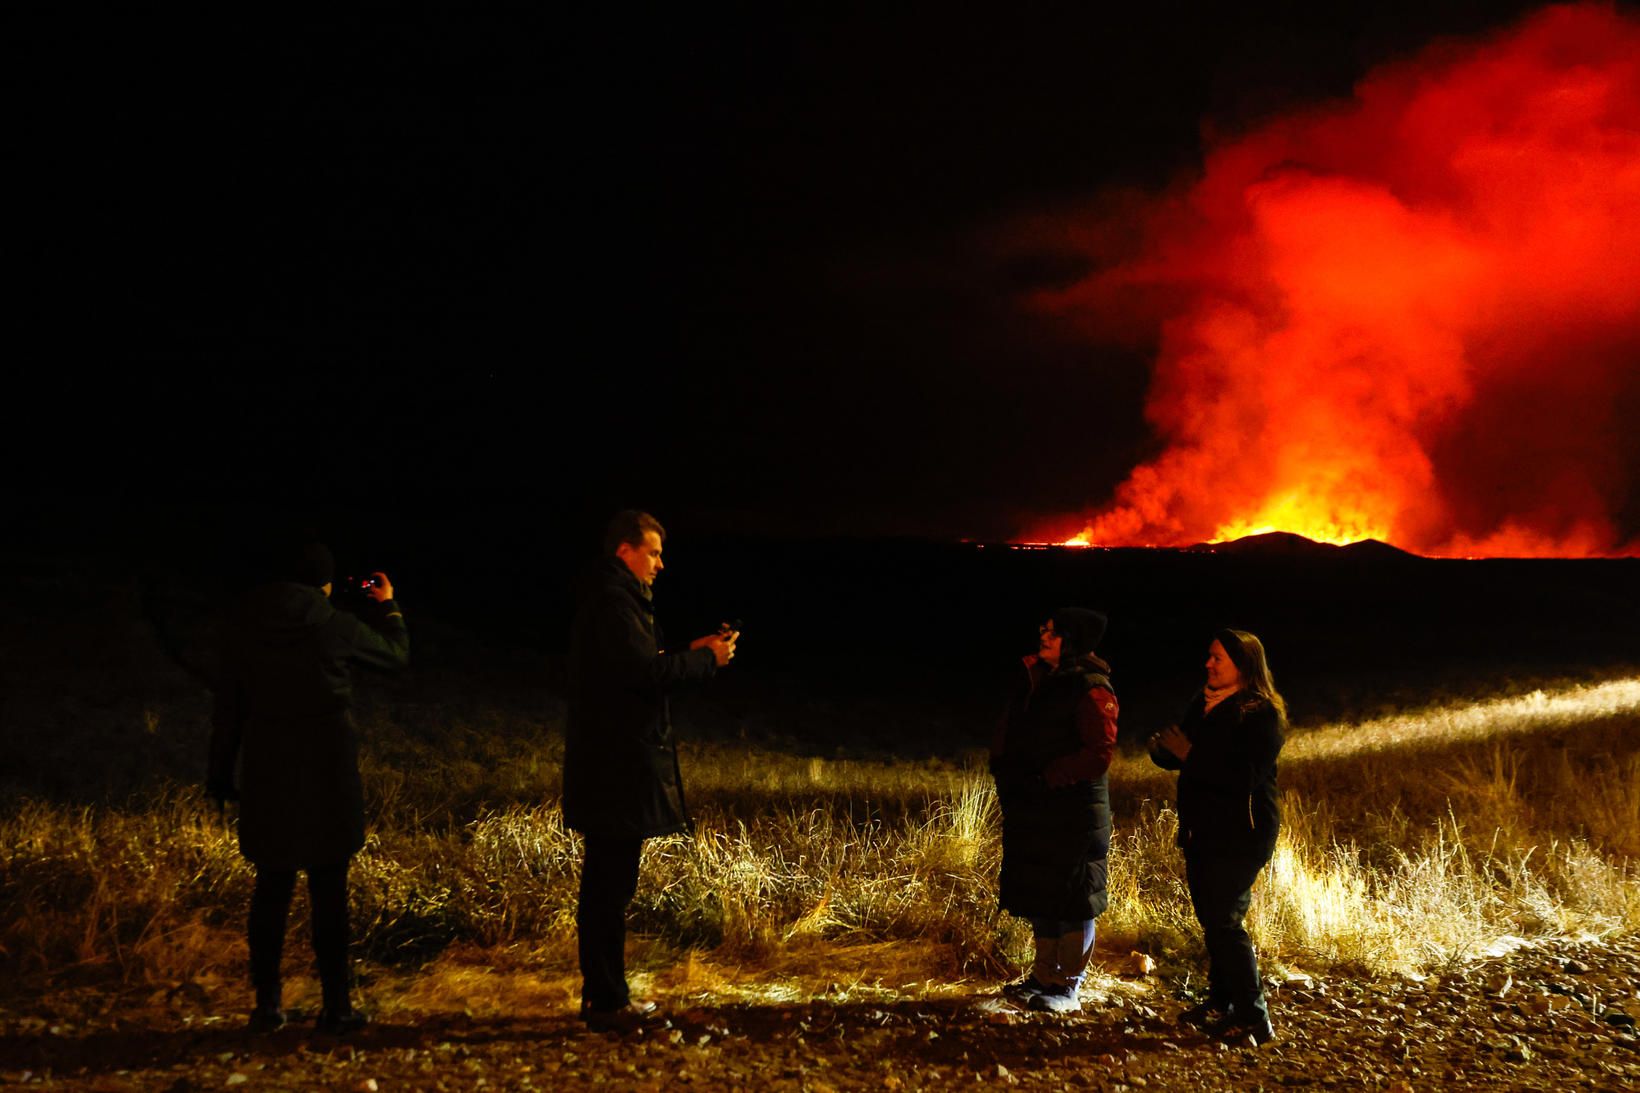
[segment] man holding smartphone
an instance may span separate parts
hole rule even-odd
[[[669,695],[684,685],[709,679],[733,659],[738,632],[729,627],[693,640],[685,651],[669,652],[654,614],[652,584],[663,567],[664,530],[652,515],[630,509],[616,514],[606,530],[603,558],[583,590],[572,633],[570,698],[563,785],[563,807],[567,825],[583,834],[585,851],[577,911],[578,952],[583,981],[581,1016],[593,1028],[618,1029],[638,1024],[654,1012],[654,1003],[632,1001],[626,980],[624,957],[626,909],[636,891],[642,842],[647,838],[689,831],[669,710]]]

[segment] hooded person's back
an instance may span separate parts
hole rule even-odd
[[[357,767],[357,736],[350,714],[352,691],[350,664],[360,663],[387,670],[408,664],[408,637],[403,618],[391,601],[376,606],[382,616],[368,624],[334,606],[319,587],[283,580],[249,590],[226,618],[213,724],[211,782],[218,787],[231,785],[235,758],[242,756],[239,784],[241,850],[252,862],[282,869],[343,862],[364,845],[362,787]]]

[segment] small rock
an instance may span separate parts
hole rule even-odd
[[[995,1077],[1006,1080],[1012,1077],[1005,1065],[998,1063],[995,1069]]]
[[[354,1089],[359,1093],[377,1093],[379,1087],[376,1078],[364,1078],[355,1084]]]
[[[1607,1024],[1633,1031],[1636,1027],[1636,1021],[1634,1017],[1624,1011],[1616,1009],[1607,1009],[1603,1016]]]
[[[1145,977],[1154,973],[1156,965],[1154,959],[1146,953],[1135,951],[1130,953],[1123,967],[1123,974],[1128,976]]]
[[[1584,975],[1589,972],[1589,968],[1576,960],[1568,960],[1562,966],[1562,970],[1571,975]]]
[[[1315,978],[1298,969],[1288,969],[1281,984],[1288,988],[1294,988],[1311,989],[1315,987]]]
[[[224,1083],[229,1086],[237,1086],[245,1083],[249,1080],[247,1074],[236,1072],[229,1075]]]

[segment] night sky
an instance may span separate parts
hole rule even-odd
[[[532,524],[536,535],[584,535],[617,506],[639,505],[692,532],[1007,537],[1043,514],[1097,505],[1156,444],[1142,416],[1150,346],[1098,347],[1019,305],[1023,294],[1085,273],[1063,257],[998,246],[1001,225],[1071,206],[1108,187],[1158,188],[1197,164],[1202,127],[1233,132],[1298,104],[1344,94],[1367,69],[1443,36],[1507,24],[1528,4],[1327,5],[897,5],[597,6],[574,16],[537,4],[498,11],[379,3],[314,14],[38,16],[27,34],[12,212],[23,327],[7,368],[6,487],[15,502],[86,511],[272,504],[415,511],[429,520],[477,511]]]

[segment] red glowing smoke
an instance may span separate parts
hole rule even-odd
[[[1086,324],[1101,341],[1148,336],[1159,346],[1146,413],[1166,449],[1132,472],[1105,509],[1043,530],[1103,545],[1179,545],[1280,529],[1335,543],[1373,536],[1428,555],[1582,556],[1640,552],[1632,523],[1640,450],[1640,254],[1640,21],[1599,4],[1551,8],[1488,40],[1435,45],[1414,58],[1370,72],[1351,99],[1279,118],[1239,136],[1209,140],[1200,177],[1073,228],[1088,240],[1134,239],[1114,256],[1100,243],[1095,274],[1035,302]]]

